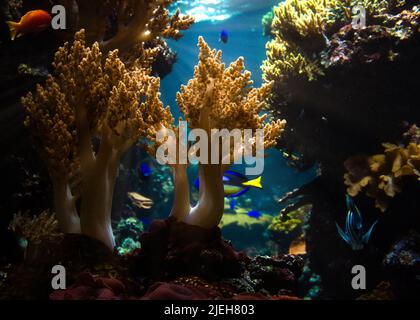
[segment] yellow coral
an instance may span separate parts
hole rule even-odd
[[[383,145],[385,149],[383,154],[379,154],[368,157],[359,156],[350,158],[345,162],[345,166],[348,172],[344,175],[344,183],[348,186],[347,191],[351,196],[357,196],[360,192],[365,191],[366,195],[375,199],[375,204],[382,212],[386,211],[388,204],[388,200],[402,191],[403,183],[403,178],[407,176],[413,176],[420,180],[420,145],[415,143],[411,143],[406,147],[399,146],[387,143]]]
[[[38,243],[43,237],[53,235],[58,233],[58,223],[54,214],[47,211],[43,211],[40,215],[36,216],[31,216],[27,213],[23,214],[21,213],[15,214],[12,220],[9,225],[9,229],[25,239],[29,243]]]
[[[222,228],[232,225],[236,225],[239,227],[249,229],[253,226],[256,225],[268,225],[271,221],[273,218],[271,215],[267,214],[263,214],[257,219],[249,216],[247,213],[243,212],[238,212],[234,214],[224,214],[220,222],[219,227]]]
[[[173,123],[169,108],[164,108],[160,99],[159,86],[159,79],[149,75],[150,69],[147,60],[144,67],[138,65],[128,70],[124,64],[118,57],[117,51],[110,52],[104,60],[98,43],[93,44],[91,48],[85,46],[84,31],[76,34],[73,45],[67,43],[56,53],[54,62],[55,76],[50,76],[44,86],[38,86],[36,94],[29,94],[21,99],[27,114],[25,123],[29,128],[47,165],[53,182],[55,209],[62,232],[82,232],[113,246],[113,239],[110,227],[110,219],[113,189],[117,175],[120,158],[128,148],[134,144],[140,136],[152,139],[161,126]],[[81,184],[77,191],[69,185],[73,174],[72,169],[80,174]],[[75,204],[75,193],[81,196],[81,207],[80,220]]]
[[[260,115],[261,111],[265,108],[271,84],[266,84],[259,88],[252,88],[251,73],[245,70],[243,58],[238,59],[226,68],[221,59],[221,51],[211,50],[201,36],[198,43],[200,51],[199,56],[199,62],[194,71],[194,77],[187,84],[182,86],[176,98],[178,104],[190,128],[204,130],[208,136],[213,138],[212,129],[218,129],[239,130],[242,134],[245,129],[251,129],[254,135],[248,140],[255,148],[257,140],[256,129],[264,129],[264,148],[273,147],[284,129],[286,122],[282,120],[267,122],[267,114]],[[211,228],[218,225],[222,217],[224,209],[224,191],[222,179],[224,172],[232,161],[224,157],[234,156],[242,150],[242,142],[240,147],[231,146],[230,152],[222,156],[219,151],[219,158],[215,161],[211,154],[212,164],[200,163],[199,167],[200,183],[198,204],[192,208],[190,204],[188,179],[186,171],[188,166],[179,163],[173,167],[175,191],[175,200],[171,215],[181,221],[202,227]],[[221,148],[223,144],[220,140],[214,146]]]
[[[87,41],[89,45],[98,41],[103,52],[107,52],[116,49],[123,51],[129,50],[146,42],[157,41],[161,38],[171,38],[177,40],[182,36],[181,31],[189,28],[194,21],[193,17],[181,15],[179,9],[172,16],[167,8],[177,0],[104,0],[56,0],[59,2],[64,2],[66,8],[72,8],[69,20],[70,29],[75,30],[85,29]],[[110,28],[111,17],[116,27]]]
[[[198,45],[200,50],[199,63],[195,68],[194,78],[189,81],[187,85],[183,85],[176,98],[179,106],[191,128],[230,129],[265,129],[265,148],[273,147],[283,131],[286,123],[284,120],[279,120],[266,124],[267,115],[258,115],[266,106],[266,98],[271,87],[270,83],[264,85],[260,88],[252,88],[251,73],[245,70],[242,56],[227,67],[221,62],[221,51],[211,50],[201,36]]]
[[[272,32],[275,38],[267,44],[267,59],[262,66],[265,81],[279,81],[280,83],[290,76],[303,77],[310,81],[324,74],[315,54],[320,52],[326,45],[325,35],[331,27],[338,25],[344,26],[352,21],[352,9],[358,5],[364,7],[368,16],[389,12],[404,5],[405,0],[290,0],[286,0],[274,8],[274,18],[272,24]]]

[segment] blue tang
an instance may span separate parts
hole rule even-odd
[[[256,179],[250,180],[245,176],[237,172],[228,170],[223,176],[223,180],[224,190],[225,197],[232,198],[240,196],[247,192],[251,188],[255,188],[262,189],[261,180],[261,176],[257,177]],[[199,178],[195,182],[195,187],[199,190]]]
[[[225,44],[228,42],[229,36],[227,31],[223,29],[220,34],[220,42],[223,42]]]

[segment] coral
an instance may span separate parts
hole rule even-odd
[[[420,181],[420,146],[415,143],[411,143],[405,147],[387,143],[383,145],[384,149],[384,153],[371,156],[358,156],[350,158],[345,162],[345,166],[348,171],[344,176],[344,183],[348,186],[347,191],[351,196],[355,196],[364,191],[366,195],[375,199],[375,206],[383,212],[387,209],[389,198],[393,198],[396,194],[401,192],[406,177],[413,177]]]
[[[320,52],[328,46],[327,34],[331,33],[333,28],[338,29],[337,24],[341,27],[352,22],[352,9],[357,6],[361,6],[365,8],[368,17],[393,11],[397,8],[401,8],[406,2],[402,0],[392,0],[388,1],[378,0],[293,0],[286,0],[274,9],[274,16],[271,29],[274,39],[267,44],[267,59],[262,66],[265,80],[283,82],[289,77],[302,77],[312,81],[325,74],[320,61]]]
[[[300,229],[305,221],[308,217],[308,215],[311,211],[313,205],[304,205],[295,210],[289,212],[285,215],[281,214],[273,218],[271,223],[267,229],[280,236],[286,236],[290,234],[295,233],[297,229]]]
[[[389,252],[385,257],[383,261],[383,265],[390,283],[391,283],[391,289],[398,299],[419,299],[420,279],[420,235],[417,231],[411,230],[408,234],[397,240],[391,248]]]
[[[302,272],[304,262],[301,257],[292,255],[281,255],[277,257],[272,257],[258,256],[251,260],[247,265],[247,271],[248,269],[250,279],[254,285],[256,293],[263,288],[273,295],[295,295],[297,287],[298,280]]]
[[[264,36],[273,36],[272,29],[272,24],[274,17],[274,12],[272,8],[271,10],[264,15],[262,19],[263,33]]]
[[[415,107],[417,74],[419,69],[417,58],[419,51],[419,29],[420,17],[418,7],[419,1],[368,1],[315,1],[288,1],[281,2],[277,8],[273,24],[274,37],[267,45],[267,58],[262,67],[266,81],[275,81],[269,99],[269,110],[275,118],[285,119],[288,124],[277,146],[288,155],[293,155],[288,160],[296,169],[305,170],[318,163],[320,172],[333,178],[344,175],[342,163],[352,155],[376,152],[378,145],[384,141],[395,141],[402,130],[401,124],[405,122],[415,123],[419,121],[420,116]],[[366,5],[367,19],[365,28],[352,28],[352,7],[357,4]],[[287,15],[296,15],[295,19],[287,20]]]
[[[268,148],[274,146],[285,126],[285,121],[279,120],[267,123],[267,114],[259,115],[266,105],[265,101],[270,88],[270,84],[264,85],[260,88],[252,88],[251,73],[244,70],[244,62],[242,57],[238,59],[226,68],[221,59],[222,51],[211,50],[201,36],[198,43],[199,51],[199,62],[194,71],[194,78],[189,81],[187,85],[183,85],[176,98],[178,105],[191,129],[200,129],[206,133],[208,137],[215,138],[211,131],[217,129],[237,130],[250,129],[254,131],[251,140],[254,149],[257,142],[256,129],[264,129],[264,143],[261,147]],[[233,159],[240,155],[244,148],[231,146],[230,153],[222,157],[221,152],[223,141],[221,143],[219,136],[218,153],[209,152],[212,164],[199,163],[200,188],[199,193],[199,200],[196,206],[191,209],[189,195],[189,188],[186,170],[188,165],[178,162],[173,167],[175,191],[175,201],[170,215],[180,220],[195,225],[210,229],[218,225],[223,215],[224,201],[224,191],[222,181],[223,174]],[[210,149],[217,149],[213,146],[210,148],[210,140],[206,147]]]
[[[325,30],[325,19],[328,11],[327,7],[334,0],[324,0],[320,1],[312,0],[288,0],[274,8],[274,18],[272,24],[272,34],[274,34],[274,39],[267,43],[267,60],[265,60],[262,67],[265,81],[284,81],[284,77],[292,76],[304,77],[312,80],[323,73],[320,68],[310,55],[315,51],[311,48],[308,54],[303,46],[314,46],[318,48],[325,45],[325,40],[323,34]]]
[[[177,40],[182,36],[181,31],[189,28],[194,21],[193,17],[187,16],[182,16],[178,9],[172,16],[169,12],[168,7],[176,1],[174,0],[166,0],[162,1],[150,0],[109,0],[105,1],[97,0],[87,2],[82,0],[59,0],[56,2],[61,2],[68,8],[73,8],[70,14],[69,23],[69,29],[74,32],[82,29],[86,29],[86,40],[89,45],[98,42],[101,49],[105,52],[111,51],[115,49],[122,51],[142,50],[145,43],[150,42],[162,43],[161,38],[171,38]]]
[[[251,229],[255,225],[268,225],[272,219],[272,216],[268,214],[262,214],[262,216],[257,219],[249,216],[244,209],[244,213],[240,208],[237,213],[233,214],[224,214],[220,222],[219,227],[223,229],[224,228],[232,225],[236,225],[238,227],[246,229]]]
[[[31,216],[27,213],[23,214],[21,213],[15,214],[12,220],[9,225],[9,229],[18,235],[24,238],[28,243],[35,244],[39,243],[44,237],[54,235],[58,233],[58,223],[56,219],[55,214],[51,214],[49,211],[45,211],[37,216]]]
[[[129,254],[136,250],[140,248],[140,243],[141,242],[137,241],[138,237],[144,230],[144,225],[135,215],[127,217],[122,217],[114,228],[114,232],[117,252],[121,255]]]
[[[164,108],[160,100],[159,79],[149,76],[150,66],[138,66],[128,71],[120,60],[116,51],[110,52],[104,60],[97,42],[90,48],[85,46],[84,31],[76,34],[73,45],[66,43],[56,54],[54,63],[55,75],[49,76],[44,86],[38,85],[36,94],[29,93],[22,101],[27,115],[25,124],[30,130],[41,155],[47,165],[54,188],[54,205],[60,228],[63,232],[80,232],[99,239],[112,248],[115,245],[111,227],[111,208],[114,186],[120,159],[127,149],[133,145],[140,136],[146,138],[153,137],[160,126],[173,122],[169,109]],[[79,198],[81,202],[80,216],[76,209],[75,202]]]

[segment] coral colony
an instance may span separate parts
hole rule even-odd
[[[0,300],[281,300],[338,299],[383,300],[420,298],[420,218],[417,199],[420,191],[420,117],[418,95],[420,39],[420,0],[295,0],[250,2],[243,6],[240,1],[112,0],[103,1],[61,0],[44,1],[14,0],[0,5],[0,17],[9,31],[0,33],[0,111],[2,188],[0,204]],[[253,304],[213,307],[209,315],[258,313]],[[199,316],[201,308],[171,304],[159,314]]]

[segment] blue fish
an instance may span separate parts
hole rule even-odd
[[[362,250],[369,241],[373,229],[377,223],[377,221],[375,221],[365,234],[364,231],[364,225],[363,218],[358,208],[351,197],[348,195],[346,195],[346,204],[348,212],[346,219],[345,231],[342,230],[340,226],[336,223],[337,230],[342,239],[348,243],[352,248],[354,250]]]
[[[235,199],[231,199],[229,203],[229,206],[231,210],[234,210],[236,206],[236,202]]]
[[[140,221],[146,226],[150,225],[151,221],[151,219],[147,217],[144,217],[140,218]]]
[[[224,190],[225,197],[232,198],[240,196],[247,192],[251,187],[254,188],[262,189],[261,180],[262,177],[260,175],[257,179],[250,180],[245,176],[235,171],[227,170],[223,176],[223,180]],[[199,179],[196,179],[195,183],[195,187],[199,190]]]
[[[223,29],[220,34],[220,42],[223,42],[225,45],[228,41],[229,36],[227,31]]]
[[[152,171],[148,164],[143,162],[144,163],[141,163],[140,167],[140,171],[142,175],[142,176],[147,177],[149,177],[151,175]]]
[[[253,218],[258,219],[261,217],[261,213],[259,211],[251,210],[253,211],[249,211],[247,214],[248,216]]]

